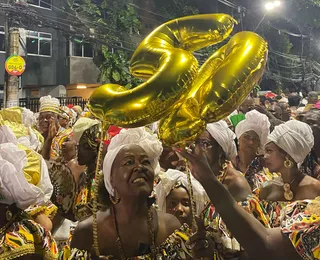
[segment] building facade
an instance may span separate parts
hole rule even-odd
[[[62,31],[51,26],[46,27],[39,24],[34,24],[26,26],[21,25],[13,25],[19,27],[20,35],[20,55],[24,57],[26,61],[26,69],[20,80],[20,98],[33,97],[39,97],[50,94],[53,96],[79,96],[85,98],[89,97],[94,87],[100,85],[97,81],[99,71],[93,62],[94,52],[91,43],[86,43],[70,41],[69,36],[64,35]],[[38,16],[54,24],[68,28],[70,25],[68,15],[65,11],[66,0],[24,0],[29,6],[36,11]],[[6,56],[5,51],[5,16],[0,15],[0,98],[3,91],[5,68],[5,60]],[[0,0],[0,3],[7,3],[7,0]]]

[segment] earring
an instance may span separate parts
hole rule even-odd
[[[12,219],[13,215],[11,211],[7,208],[6,211],[6,220],[9,221]]]
[[[117,197],[116,199],[116,193],[117,195],[116,189],[114,189],[115,193],[115,194],[114,198],[110,193],[109,196],[111,202],[113,202],[111,203],[115,205],[119,203],[120,201],[120,197]]]
[[[290,159],[286,157],[285,161],[284,162],[284,166],[289,169],[293,167],[293,163]]]

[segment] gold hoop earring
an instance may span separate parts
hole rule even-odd
[[[115,196],[114,197],[109,194],[110,202],[111,200],[112,204],[116,205],[117,204],[120,202],[120,197],[117,197],[116,194],[117,194],[116,189],[114,189],[115,193]]]
[[[285,162],[284,160],[284,164],[285,168],[288,168],[289,169],[293,167],[293,163],[290,159],[286,157]]]
[[[6,212],[6,220],[9,221],[12,219],[13,215],[13,214],[7,207]]]

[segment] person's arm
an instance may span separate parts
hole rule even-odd
[[[47,139],[45,141],[42,149],[41,152],[42,157],[46,160],[50,160],[50,153],[52,141],[54,139],[47,137]]]
[[[289,239],[282,233],[280,229],[267,229],[256,219],[237,204],[227,189],[220,183],[212,172],[201,149],[195,149],[200,151],[198,155],[193,155],[182,150],[182,154],[193,166],[193,175],[203,186],[207,193],[211,201],[226,224],[228,228],[240,243],[242,247],[246,250],[249,256],[254,259],[275,259],[292,259],[290,260],[300,259]]]
[[[233,168],[229,167],[227,176],[223,182],[223,183],[226,187],[235,200],[238,202],[246,200],[248,196],[252,194],[251,188],[248,182],[243,175]]]

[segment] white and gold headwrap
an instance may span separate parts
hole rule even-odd
[[[110,177],[111,179],[111,171],[113,163],[118,153],[126,146],[134,144],[138,145],[143,148],[149,157],[152,162],[152,166],[155,170],[155,174],[159,173],[160,169],[159,163],[158,161],[162,152],[163,148],[161,143],[156,135],[149,132],[145,128],[141,127],[142,128],[122,129],[119,134],[112,138],[109,146],[108,147],[108,151],[104,159],[103,165],[104,181],[106,188],[110,195],[114,196],[114,189],[111,184]]]
[[[155,187],[155,191],[157,200],[157,204],[160,211],[166,212],[166,198],[174,188],[182,186],[187,190],[190,196],[190,193],[187,176],[186,174],[182,172],[177,170],[169,169],[166,173],[162,174],[160,183]],[[207,196],[205,191],[199,182],[191,175],[191,179],[193,190],[194,200],[196,204],[196,215],[200,215],[205,207],[205,205],[209,200]]]
[[[60,113],[60,103],[58,99],[56,98],[54,98],[49,95],[40,98],[40,107],[39,112],[52,112],[58,114]]]
[[[53,191],[53,187],[50,180],[46,164],[41,155],[33,151],[22,145],[16,145],[12,143],[0,144],[0,203],[6,204],[10,205],[14,203],[21,209],[25,209],[32,205],[44,205],[51,197]]]

